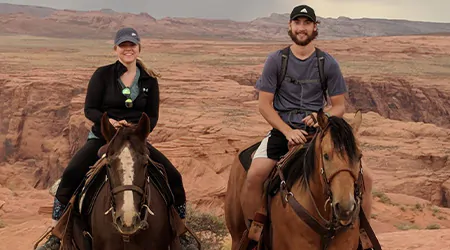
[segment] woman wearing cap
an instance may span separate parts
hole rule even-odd
[[[101,133],[101,118],[104,112],[107,112],[111,123],[116,127],[138,122],[143,111],[150,119],[151,125],[150,132],[154,129],[157,123],[159,115],[159,88],[157,79],[158,75],[150,69],[138,58],[141,49],[140,38],[137,32],[132,28],[123,28],[116,33],[114,50],[119,58],[115,63],[99,67],[94,73],[89,81],[84,109],[86,117],[94,123],[85,144],[73,157],[64,171],[55,197],[52,217],[54,225],[62,215],[64,210],[73,194],[82,181],[90,166],[94,165],[98,159],[97,152],[106,142]],[[181,218],[185,219],[186,198],[181,175],[168,159],[160,152],[149,144],[149,149],[153,159],[165,166],[169,182],[175,198],[175,206]],[[46,243],[37,249],[42,250],[59,249],[60,241],[57,237],[52,235]]]

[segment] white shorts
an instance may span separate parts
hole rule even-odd
[[[270,136],[271,135],[267,135],[261,142],[261,143],[255,152],[253,159],[258,158],[268,158],[267,151],[268,139]]]
[[[288,152],[288,142],[285,136],[278,130],[272,129],[267,135],[261,142],[252,159],[259,158],[267,158],[272,159],[277,161],[284,155]]]

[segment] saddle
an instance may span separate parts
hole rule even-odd
[[[238,156],[241,164],[247,173],[250,167],[253,157],[257,149],[261,143],[261,140],[244,149]],[[283,166],[287,164],[299,154],[303,152],[309,146],[312,139],[314,135],[309,135],[305,138],[307,138],[307,143],[303,145],[299,145],[292,148],[277,164],[283,164]],[[281,180],[274,170],[273,170],[263,185],[265,190],[268,195],[274,196],[277,194],[278,190]]]

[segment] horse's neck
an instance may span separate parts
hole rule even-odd
[[[309,182],[309,191],[301,182],[297,182],[293,187],[292,191],[298,202],[304,206],[308,211],[311,215],[320,221],[320,217],[318,211],[322,217],[328,220],[330,217],[330,208],[329,204],[326,212],[324,207],[327,198],[325,196],[324,191],[321,180],[320,173],[321,172],[317,171],[316,172]],[[310,191],[312,195],[311,198]]]
[[[309,182],[309,186],[311,190],[312,196],[313,194],[315,204],[317,208],[320,213],[325,219],[329,219],[330,209],[329,204],[327,204],[326,212],[325,209],[325,202],[326,204],[328,198],[326,196],[324,192],[324,188],[322,184],[320,173],[318,170],[314,175],[314,180],[310,180]],[[316,209],[313,210],[317,217],[317,213]]]

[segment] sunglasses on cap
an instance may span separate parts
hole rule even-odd
[[[127,98],[125,101],[125,106],[128,108],[132,108],[133,106],[133,102],[131,98],[131,90],[127,87],[122,90],[122,94]]]

